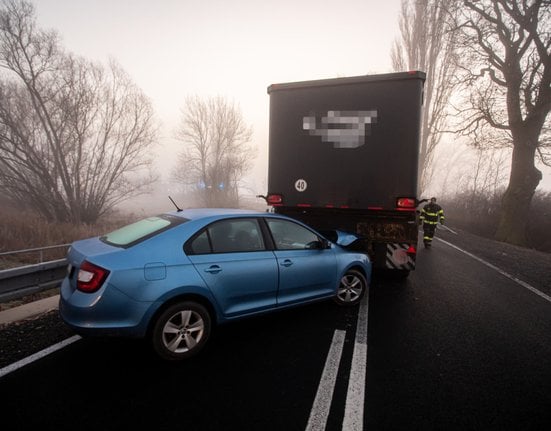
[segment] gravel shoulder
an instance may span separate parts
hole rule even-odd
[[[58,310],[52,310],[37,316],[0,327],[0,368],[2,368],[64,340],[74,335],[73,331],[66,326],[59,317]]]

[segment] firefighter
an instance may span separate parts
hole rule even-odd
[[[433,197],[430,199],[430,203],[426,204],[421,211],[419,219],[423,225],[423,229],[424,233],[423,238],[424,244],[427,248],[431,246],[437,225],[440,222],[443,226],[444,222],[444,213],[442,207],[435,203],[437,198]]]

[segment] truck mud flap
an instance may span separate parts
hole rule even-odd
[[[415,269],[415,258],[411,255],[406,252],[410,248],[410,244],[406,243],[386,243],[386,258],[385,267],[390,269],[413,270]]]

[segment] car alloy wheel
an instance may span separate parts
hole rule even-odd
[[[201,350],[209,338],[211,329],[211,319],[209,314],[205,307],[195,302],[190,302],[186,301],[172,305],[163,312],[159,316],[155,323],[152,334],[152,341],[153,347],[157,354],[164,359],[169,360],[182,360],[193,356]]]
[[[350,269],[342,276],[335,299],[339,305],[354,305],[359,302],[367,289],[367,282],[365,276],[359,271],[354,269]]]

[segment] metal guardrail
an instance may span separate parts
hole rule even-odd
[[[62,244],[60,245],[48,246],[36,248],[25,249],[13,251],[4,252],[0,252],[0,257],[14,255],[23,254],[38,253],[38,263],[43,263],[44,252],[47,251],[62,248],[68,248],[72,244]]]
[[[39,253],[39,263],[2,270],[0,270],[0,303],[9,301],[20,298],[24,296],[53,288],[58,287],[65,276],[66,272],[67,262],[65,258],[43,262],[44,251],[64,247],[69,247],[70,243],[61,245],[5,252],[0,253],[0,257],[8,255],[35,253]]]

